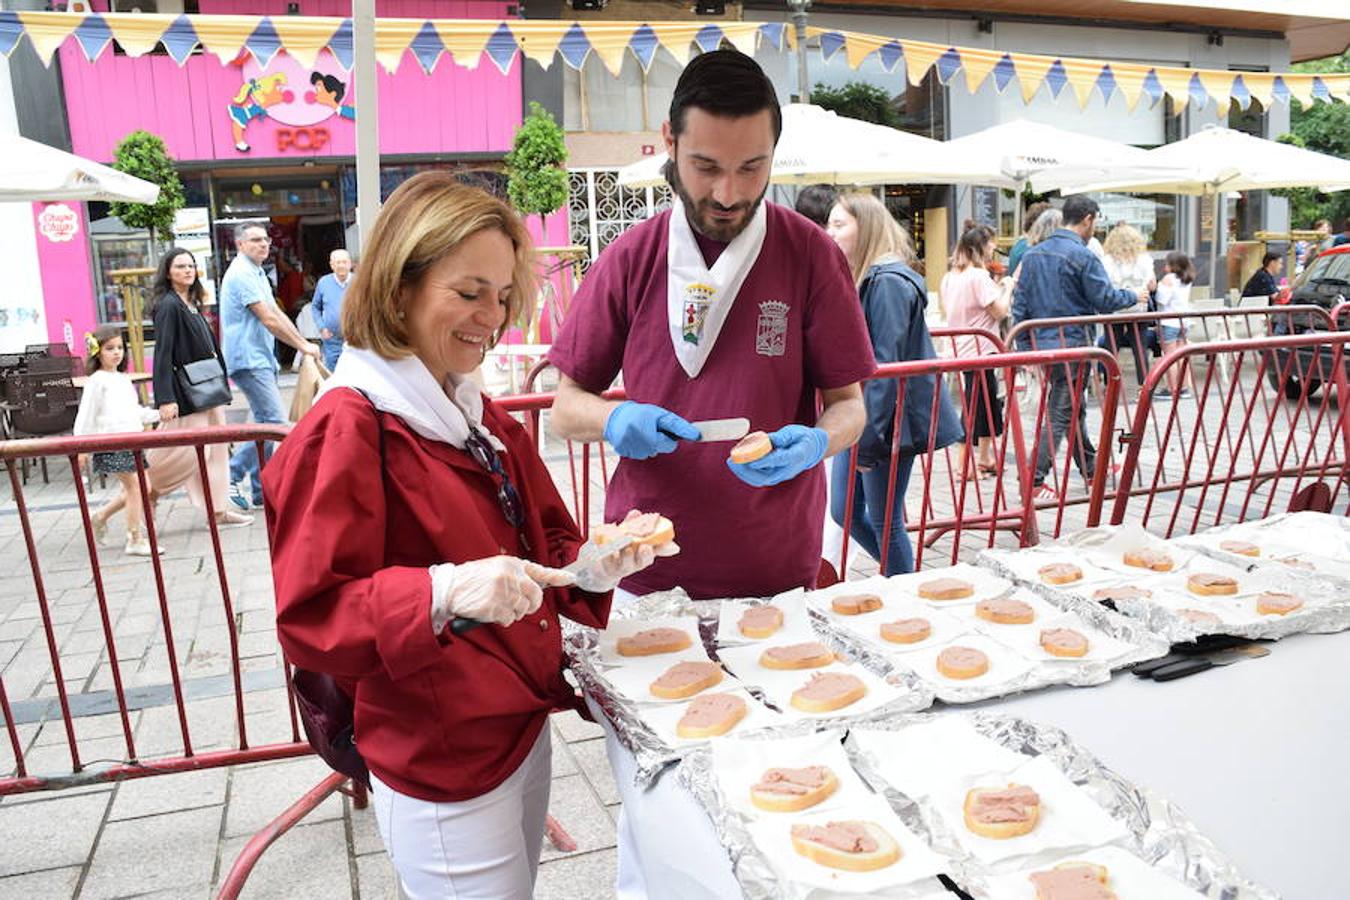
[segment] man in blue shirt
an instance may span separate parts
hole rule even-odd
[[[1099,211],[1098,203],[1083,195],[1066,197],[1062,210],[1064,226],[1027,251],[1021,260],[1012,307],[1014,321],[1108,314],[1148,301],[1148,292],[1113,288],[1100,259],[1086,245],[1092,236]],[[1087,433],[1084,391],[1087,369],[1065,365],[1051,366],[1047,416],[1050,434],[1041,434],[1034,478],[1033,500],[1058,500],[1056,491],[1044,483],[1056,452],[1074,417],[1073,408],[1077,403],[1075,461],[1084,478],[1090,480],[1095,469],[1095,449]],[[1086,325],[1038,328],[1033,333],[1020,335],[1018,349],[1042,349],[1089,346],[1093,341]]]
[[[271,283],[261,266],[270,253],[270,241],[264,226],[258,223],[244,223],[233,229],[238,254],[228,267],[221,284],[219,305],[223,338],[223,353],[229,376],[245,395],[255,422],[280,424],[286,421],[277,381],[278,363],[273,350],[273,337],[317,359],[320,347],[305,340],[274,300]],[[256,443],[248,442],[237,450],[230,460],[231,500],[242,510],[262,508],[262,492]],[[244,486],[245,475],[251,480],[251,491]]]
[[[344,345],[340,317],[342,301],[350,281],[352,259],[345,249],[335,249],[330,254],[330,267],[332,271],[320,278],[315,288],[312,303],[315,324],[320,330],[324,363],[330,372],[334,370]]]

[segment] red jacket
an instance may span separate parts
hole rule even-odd
[[[573,705],[573,693],[564,680],[558,614],[600,628],[608,618],[610,595],[547,589],[540,610],[506,628],[486,624],[461,637],[431,631],[430,564],[460,563],[500,554],[524,556],[519,538],[498,507],[496,481],[463,451],[419,436],[395,416],[383,412],[385,470],[382,475],[377,417],[367,400],[355,391],[340,388],[324,395],[277,450],[263,474],[281,645],[293,664],[347,681],[355,696],[355,741],[373,773],[398,791],[430,801],[461,801],[489,792],[513,773],[532,746],[552,707]],[[508,449],[501,457],[526,511],[525,533],[535,561],[556,566],[574,560],[582,538],[523,427],[488,400],[483,423]]]

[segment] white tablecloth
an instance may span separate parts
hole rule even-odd
[[[1059,726],[1116,772],[1176,803],[1246,876],[1275,890],[1287,900],[1319,900],[1347,896],[1345,865],[1350,831],[1350,632],[1337,635],[1297,636],[1270,645],[1271,655],[1159,685],[1121,672],[1108,684],[1091,688],[1058,688],[974,706]],[[620,832],[634,837],[648,897],[678,900],[721,900],[738,894],[730,863],[702,809],[668,770],[652,789],[640,792],[633,784],[633,759],[592,705],[602,724],[629,826]]]

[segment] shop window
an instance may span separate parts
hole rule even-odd
[[[1228,197],[1230,207],[1226,223],[1229,240],[1253,240],[1256,232],[1264,229],[1268,196],[1267,191],[1249,191]],[[1253,100],[1246,110],[1241,110],[1235,101],[1231,103],[1226,123],[1229,128],[1261,138],[1266,137],[1267,125],[1267,114],[1259,102]]]

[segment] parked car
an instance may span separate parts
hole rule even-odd
[[[1339,305],[1350,298],[1350,245],[1341,245],[1319,253],[1292,284],[1281,291],[1275,302],[1280,305],[1317,305],[1333,315]],[[1282,375],[1288,367],[1288,378],[1284,380],[1283,390],[1287,398],[1296,400],[1303,394],[1303,380],[1307,380],[1307,395],[1310,399],[1321,387],[1323,376],[1329,375],[1335,363],[1334,352],[1330,347],[1317,351],[1312,348],[1305,348],[1297,352],[1297,358],[1291,365],[1288,352],[1276,352],[1268,366],[1268,379],[1273,388],[1280,389]],[[1307,314],[1276,318],[1271,332],[1278,335],[1326,329],[1326,322]],[[1350,329],[1350,314],[1345,314],[1340,322],[1333,321],[1332,328]],[[1350,377],[1350,359],[1342,358],[1342,364]]]

